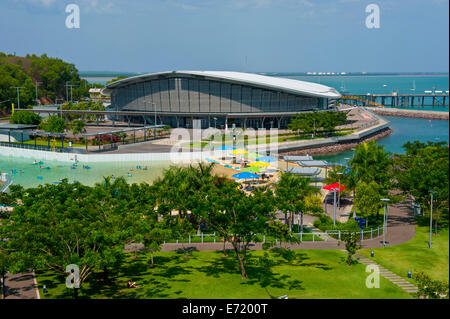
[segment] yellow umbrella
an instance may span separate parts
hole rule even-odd
[[[241,149],[235,149],[237,150],[233,150],[231,153],[236,155],[237,154],[245,154],[249,152]]]
[[[261,162],[257,161],[259,162],[254,162],[249,164],[249,166],[256,167],[266,167],[270,166],[270,164],[265,162]]]

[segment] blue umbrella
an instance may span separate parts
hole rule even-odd
[[[243,172],[236,174],[233,175],[231,176],[237,179],[256,179],[260,177],[259,175],[248,172]]]
[[[263,157],[257,158],[256,161],[266,162],[270,163],[268,162],[274,162],[278,161],[278,160],[272,157],[265,156]]]
[[[217,150],[233,150],[237,148],[230,146],[226,145],[224,146],[223,146]]]

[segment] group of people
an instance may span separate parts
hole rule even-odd
[[[131,171],[132,172],[139,170],[148,170],[148,167],[146,166],[137,165],[136,168],[131,168],[129,173],[128,171],[128,177],[132,177]]]

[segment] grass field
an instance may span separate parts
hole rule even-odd
[[[38,140],[36,141],[36,145],[41,146],[48,146],[48,141],[46,140]],[[35,143],[33,138],[32,140],[24,141],[23,144],[32,145],[34,145]],[[85,144],[83,144],[73,143],[72,146],[75,147],[85,147]],[[64,147],[69,147],[68,139],[65,139],[64,142]],[[61,140],[57,140],[56,145],[57,147],[61,147]],[[13,144],[21,144],[21,142],[10,142]],[[50,141],[50,145],[52,148],[52,144]]]
[[[449,234],[448,227],[439,231],[439,235],[432,237],[432,249],[428,248],[429,238],[429,227],[425,226],[416,225],[416,233],[414,238],[408,242],[396,246],[390,247],[373,249],[375,254],[373,260],[382,266],[392,271],[398,275],[407,278],[407,271],[423,271],[436,280],[449,280]],[[359,252],[369,258],[371,249],[364,249]]]
[[[345,253],[338,250],[313,250],[309,251],[293,251],[295,257],[290,261],[274,251],[269,252],[264,258],[264,251],[252,251],[247,262],[248,280],[241,279],[239,268],[232,253],[227,257],[223,257],[221,252],[192,252],[188,258],[177,252],[157,253],[155,259],[156,267],[148,267],[149,255],[141,254],[135,259],[128,255],[123,266],[115,273],[111,268],[110,281],[104,281],[101,273],[94,273],[83,285],[78,297],[83,298],[183,298],[193,299],[202,298],[212,299],[216,298],[239,299],[255,298],[259,299],[276,298],[282,295],[287,295],[289,299],[312,298],[322,299],[333,298],[344,299],[353,298],[376,299],[411,298],[413,297],[381,277],[380,288],[366,288],[365,283],[367,274],[362,264],[356,264],[350,267],[344,263]],[[65,277],[48,272],[37,271],[37,277],[41,298],[72,298],[72,291],[65,287]],[[125,288],[128,280],[135,281],[139,288],[131,289]],[[42,285],[46,285],[49,293],[43,294]]]

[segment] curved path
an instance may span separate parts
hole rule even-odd
[[[414,220],[411,200],[402,203],[389,206],[388,215],[388,228],[386,235],[387,246],[397,245],[410,240],[415,236]],[[12,275],[8,273],[6,283],[7,289],[6,298],[11,299],[40,299],[34,273]],[[328,241],[326,242],[303,242],[300,244],[287,244],[290,249],[338,249],[343,250],[344,244],[338,245],[336,241]],[[184,245],[184,249],[199,251],[208,251],[223,250],[223,243],[193,243]],[[366,240],[362,241],[362,248],[371,248],[382,247],[382,236],[371,240]],[[162,246],[162,251],[175,251],[183,248],[182,244],[168,243]],[[251,244],[250,249],[255,250],[262,250],[262,243]],[[233,249],[232,244],[226,243],[226,249]],[[130,245],[125,249],[129,251],[133,249]],[[408,288],[412,285],[406,284]]]
[[[386,247],[400,244],[411,240],[415,234],[414,218],[412,206],[412,202],[410,199],[398,204],[390,205],[388,208],[388,225],[386,233]],[[344,244],[338,245],[338,241],[328,241],[326,242],[303,242],[299,244],[290,244],[286,245],[291,249],[341,249],[345,248]],[[223,250],[223,243],[185,243],[183,248],[198,251],[208,251]],[[361,243],[361,248],[373,248],[382,247],[382,236],[369,240],[363,240]],[[175,251],[181,249],[183,246],[179,243],[167,243],[162,246],[162,251]],[[262,243],[255,243],[250,245],[250,249],[255,250],[262,250]],[[226,249],[233,249],[232,245],[228,243],[226,245]]]

